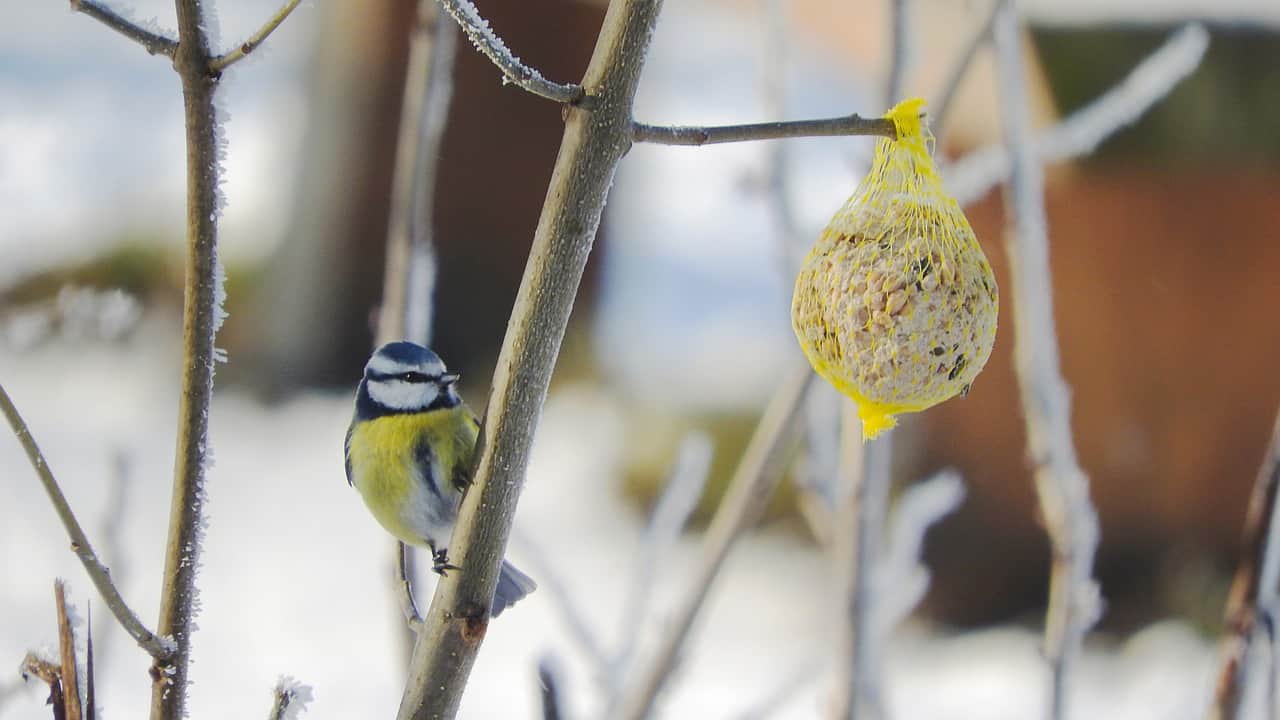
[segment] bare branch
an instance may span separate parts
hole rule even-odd
[[[640,543],[641,554],[631,579],[630,590],[625,594],[619,634],[622,639],[617,652],[607,668],[607,695],[606,707],[610,713],[620,700],[620,695],[637,647],[647,628],[646,622],[658,568],[662,567],[701,498],[711,467],[714,451],[712,440],[702,432],[690,432],[683,440],[663,491],[649,518],[649,522]]]
[[[92,608],[90,604],[86,609],[86,653],[85,680],[86,684],[85,713],[86,720],[97,720],[96,683],[95,658],[92,624]]]
[[[558,669],[558,664],[551,658],[543,658],[538,664],[537,668],[543,720],[562,720],[563,715],[560,689],[561,683],[561,674]]]
[[[403,96],[387,240],[387,254],[376,344],[405,339],[427,346],[431,337],[431,315],[436,276],[433,215],[438,159],[453,91],[453,71],[457,40],[457,26],[441,17],[435,0],[420,0],[416,27],[412,35]]]
[[[994,20],[1003,0],[992,0],[990,6],[979,25],[975,29],[964,44],[956,62],[952,66],[947,78],[938,94],[938,102],[930,104],[933,108],[931,128],[935,136],[940,142],[944,136],[952,108],[960,86],[970,69],[979,49],[989,41]]]
[[[171,58],[175,55],[178,44],[176,40],[145,29],[136,23],[97,0],[70,0],[72,10],[80,12],[99,21],[111,29],[139,44],[151,55],[163,55]]]
[[[1099,541],[1098,520],[1089,496],[1088,479],[1077,461],[1072,434],[1069,390],[1061,374],[1053,310],[1042,169],[1033,151],[1022,61],[1021,29],[1011,0],[1001,8],[994,30],[1005,145],[1011,161],[1010,179],[1005,189],[1007,255],[1011,260],[1015,340],[1014,357],[1022,404],[1029,455],[1033,463],[1037,494],[1052,549],[1052,565],[1045,633],[1045,652],[1051,671],[1048,717],[1057,720],[1067,717],[1068,684],[1086,633],[1101,613],[1099,589],[1092,577],[1093,558]]]
[[[183,361],[177,428],[177,450],[161,592],[159,632],[174,639],[177,651],[170,657],[152,664],[152,720],[185,718],[189,681],[190,640],[198,607],[196,583],[205,525],[206,475],[209,459],[208,430],[215,361],[215,336],[223,318],[220,301],[223,292],[218,250],[219,189],[221,170],[219,147],[221,130],[213,99],[219,77],[208,72],[211,55],[203,0],[175,0],[180,43],[173,64],[182,84],[187,165],[187,220],[184,270]]]
[[[702,146],[702,145],[801,137],[874,136],[896,138],[896,132],[891,122],[882,118],[864,118],[856,114],[840,117],[808,120],[772,122],[723,126],[658,126],[635,122],[632,127],[633,141],[669,145]]]
[[[622,696],[617,716],[629,720],[641,720],[648,716],[674,665],[680,650],[709,591],[733,545],[747,527],[759,517],[781,477],[787,448],[796,428],[795,418],[806,390],[814,376],[805,363],[792,368],[779,383],[744,452],[703,540],[697,567],[680,602],[670,616],[653,655],[640,664]]]
[[[252,52],[259,46],[277,29],[299,4],[301,0],[287,0],[284,4],[261,28],[233,50],[213,58],[209,62],[210,72],[220,73],[233,64],[241,60]]]
[[[32,466],[39,478],[71,540],[71,548],[80,560],[91,580],[120,624],[140,646],[155,658],[167,658],[176,650],[172,642],[161,638],[147,628],[124,600],[110,578],[109,569],[99,560],[29,429],[4,388],[0,385],[0,407],[19,441],[22,445]]]
[[[462,502],[449,547],[452,561],[465,569],[439,582],[422,632],[418,635],[399,718],[453,717],[488,624],[488,616],[539,416],[581,278],[618,162],[630,145],[629,131],[634,96],[662,0],[612,0],[582,85],[594,96],[591,111],[571,105],[565,110],[565,133],[497,365],[480,436],[472,482]]]
[[[1280,524],[1275,521],[1280,509],[1280,415],[1278,413],[1267,452],[1254,486],[1244,527],[1242,556],[1233,581],[1227,605],[1225,622],[1226,628],[1220,647],[1220,665],[1212,716],[1216,720],[1236,720],[1240,717],[1251,647],[1257,635],[1261,614],[1276,601],[1276,567],[1280,559]]]
[[[305,684],[301,683],[289,676],[280,676],[273,691],[273,703],[267,720],[294,720],[306,709],[307,704],[313,701],[314,695],[312,688]]]
[[[1140,63],[1117,85],[1055,126],[1035,137],[1030,148],[1031,154],[1037,161],[1051,163],[1086,155],[1120,129],[1134,122],[1198,67],[1208,45],[1208,33],[1201,24],[1191,23],[1176,32],[1163,45]],[[1012,164],[1011,157],[1005,145],[997,145],[975,151],[953,163],[943,175],[950,193],[963,205],[973,202],[1010,176]]]
[[[85,720],[80,695],[80,681],[75,650],[75,636],[68,608],[65,584],[59,579],[54,582],[54,590],[59,642],[58,646],[63,694],[63,708],[65,720]]]
[[[440,0],[441,5],[453,16],[476,48],[493,62],[502,72],[504,83],[511,83],[535,95],[561,103],[576,104],[586,96],[583,86],[556,83],[545,78],[539,71],[526,65],[508,49],[502,39],[498,37],[470,0]]]
[[[848,718],[880,718],[885,716],[880,686],[879,663],[873,625],[877,589],[873,581],[883,542],[889,492],[892,434],[873,442],[863,442],[856,404],[845,399],[841,419],[841,474],[843,497],[838,505],[833,547],[838,596],[844,599],[836,632],[838,669],[836,676],[833,717]]]

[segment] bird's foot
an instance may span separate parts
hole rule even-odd
[[[432,552],[433,565],[432,570],[436,573],[443,577],[447,577],[447,572],[451,570],[461,570],[460,567],[449,563],[447,553],[447,549],[441,548]]]

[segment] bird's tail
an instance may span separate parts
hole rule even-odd
[[[504,559],[501,567],[491,611],[491,616],[496,618],[506,609],[533,591],[537,586],[533,580]]]

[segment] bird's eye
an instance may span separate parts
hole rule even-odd
[[[400,375],[400,379],[412,383],[417,383],[426,382],[428,379],[426,375],[418,372],[407,372]]]

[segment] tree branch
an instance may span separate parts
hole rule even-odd
[[[66,594],[65,583],[59,579],[54,584],[55,605],[58,628],[58,650],[61,669],[60,673],[64,697],[63,707],[66,720],[84,720],[85,716],[84,707],[81,702],[80,691],[81,682],[75,650],[75,634]]]
[[[1271,440],[1252,492],[1244,529],[1242,557],[1233,580],[1227,604],[1224,636],[1220,646],[1220,667],[1211,717],[1217,720],[1235,720],[1241,716],[1241,708],[1247,676],[1246,672],[1252,644],[1257,635],[1259,620],[1276,599],[1276,564],[1280,557],[1280,526],[1275,521],[1280,509],[1280,413],[1273,427]]]
[[[1037,161],[1044,163],[1058,162],[1088,154],[1121,128],[1133,123],[1198,67],[1208,45],[1208,34],[1202,25],[1193,22],[1173,33],[1168,41],[1139,64],[1118,84],[1053,127],[1037,135],[1032,141],[1030,152]],[[1007,146],[995,145],[972,152],[952,164],[943,175],[949,191],[961,205],[966,205],[985,195],[989,190],[1010,177],[1012,162]]]
[[[487,57],[503,73],[503,82],[513,84],[535,95],[564,104],[576,104],[585,97],[585,91],[582,86],[556,83],[547,79],[538,71],[526,65],[508,49],[504,42],[495,33],[470,0],[439,0],[441,4],[456,20],[476,48]]]
[[[891,122],[882,118],[864,118],[856,114],[832,118],[792,121],[784,121],[724,126],[658,126],[635,122],[632,127],[632,137],[635,142],[690,146],[799,137],[865,136],[897,137]]]
[[[1068,683],[1086,633],[1101,613],[1098,584],[1092,579],[1092,564],[1099,538],[1098,520],[1089,496],[1088,478],[1078,464],[1072,436],[1069,390],[1061,374],[1052,304],[1052,284],[1043,193],[1042,168],[1033,153],[1022,63],[1021,30],[1012,0],[1005,1],[994,26],[1005,147],[1011,160],[1010,180],[1005,188],[1007,254],[1010,260],[1015,328],[1014,361],[1021,395],[1029,455],[1032,460],[1041,511],[1052,548],[1052,565],[1045,633],[1045,653],[1052,671],[1047,717],[1057,720],[1067,717]]]
[[[283,6],[255,33],[234,49],[211,59],[209,63],[209,70],[213,73],[220,73],[233,64],[241,60],[252,52],[259,46],[277,29],[299,4],[301,0],[286,0]]]
[[[80,12],[99,21],[111,29],[139,44],[151,55],[163,55],[170,58],[174,57],[178,44],[176,40],[143,28],[134,22],[96,0],[70,0],[72,10]]]
[[[208,73],[211,56],[203,0],[175,0],[180,43],[173,62],[183,89],[187,158],[187,247],[184,272],[183,361],[175,470],[162,587],[159,631],[175,640],[177,648],[171,658],[153,663],[151,720],[175,720],[186,716],[191,633],[197,606],[196,580],[205,525],[206,473],[208,462],[208,430],[215,357],[214,338],[221,321],[220,296],[222,292],[218,255],[218,189],[221,171],[219,140],[221,133],[214,101],[218,75]]]
[[[497,365],[478,446],[473,482],[464,498],[449,547],[453,562],[466,569],[441,580],[417,638],[399,718],[454,717],[488,622],[488,615],[528,460],[531,443],[583,271],[618,163],[630,145],[629,133],[634,95],[662,0],[612,0],[582,85],[593,97],[591,110],[570,105],[565,112],[565,133]]]
[[[697,569],[681,601],[669,617],[655,653],[632,673],[632,680],[623,693],[617,716],[626,720],[641,720],[648,716],[676,661],[677,656],[710,589],[733,545],[747,527],[759,517],[782,475],[785,455],[804,393],[814,376],[805,363],[790,370],[778,385],[745,450],[703,540]]]
[[[29,429],[4,388],[0,385],[0,407],[19,441],[22,445],[33,468],[40,479],[71,541],[71,547],[110,610],[124,629],[145,650],[154,658],[167,658],[176,650],[172,641],[161,638],[147,628],[123,599],[110,577],[108,568],[100,561],[71,508]]]

